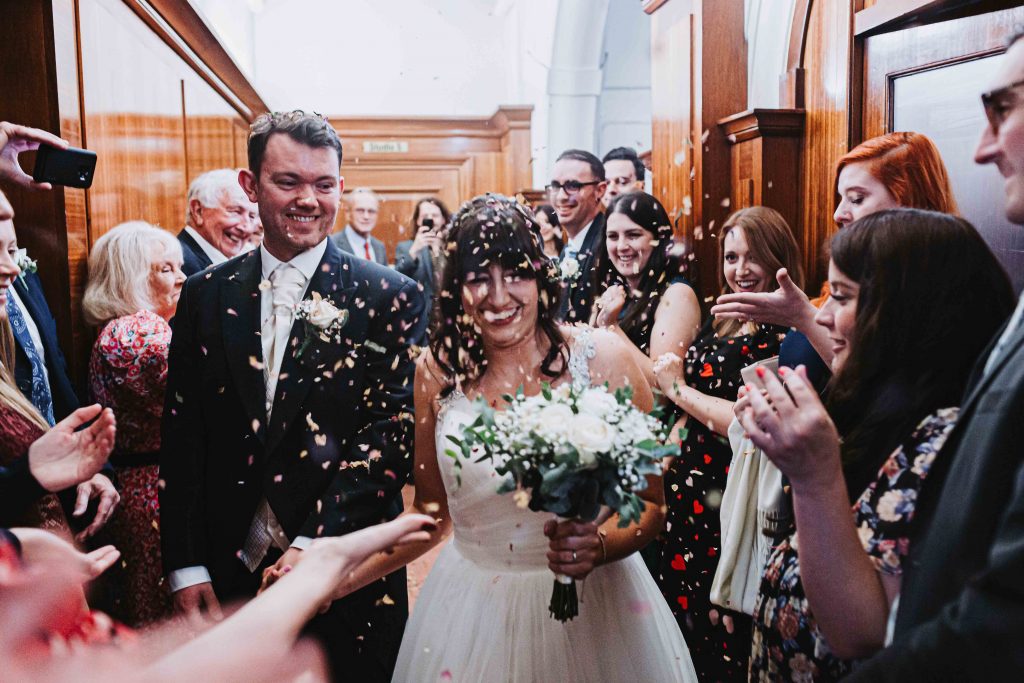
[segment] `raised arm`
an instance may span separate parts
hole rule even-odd
[[[417,361],[414,381],[415,423],[415,496],[412,510],[405,512],[403,516],[415,513],[428,515],[435,520],[436,528],[430,531],[429,537],[425,542],[407,545],[388,555],[378,554],[371,557],[357,569],[349,574],[336,590],[334,599],[342,597],[408,564],[442,541],[449,534],[451,527],[446,492],[439,468],[435,443],[436,411],[436,400],[442,389],[440,370],[428,352],[424,352]]]

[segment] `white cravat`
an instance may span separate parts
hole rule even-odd
[[[268,421],[270,416],[281,366],[295,316],[295,309],[304,294],[307,282],[306,276],[296,267],[288,263],[280,263],[270,275],[272,308],[270,316],[263,322],[261,334],[264,354],[264,370],[266,382],[266,402]]]

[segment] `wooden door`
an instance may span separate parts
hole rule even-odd
[[[858,40],[863,56],[863,105],[860,131],[854,130],[853,143],[892,131],[915,131],[929,136],[936,143],[948,170],[961,214],[975,225],[1006,268],[1018,293],[1024,288],[1024,227],[1010,224],[1004,216],[1003,183],[994,165],[980,166],[973,162],[975,148],[987,122],[978,96],[990,86],[995,63],[1017,26],[1024,25],[1024,8],[1015,7],[882,33]]]

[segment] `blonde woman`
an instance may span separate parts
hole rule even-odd
[[[115,409],[121,424],[111,459],[122,487],[122,507],[111,522],[112,541],[124,552],[125,584],[123,594],[115,596],[114,615],[130,625],[140,627],[170,614],[170,595],[163,582],[158,530],[159,512],[157,495],[160,425],[164,400],[171,329],[167,322],[173,317],[185,275],[182,271],[183,258],[180,243],[169,233],[144,222],[129,222],[117,226],[98,239],[89,257],[89,279],[82,305],[87,322],[100,328],[89,364],[89,388],[94,399]]]

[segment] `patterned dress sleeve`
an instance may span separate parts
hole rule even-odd
[[[864,492],[854,506],[855,519],[862,544],[880,572],[895,576],[902,575],[902,561],[909,551],[911,525],[920,489],[935,459],[956,423],[958,408],[946,408],[937,411],[924,419],[905,442],[890,455],[879,471],[878,477]]]

